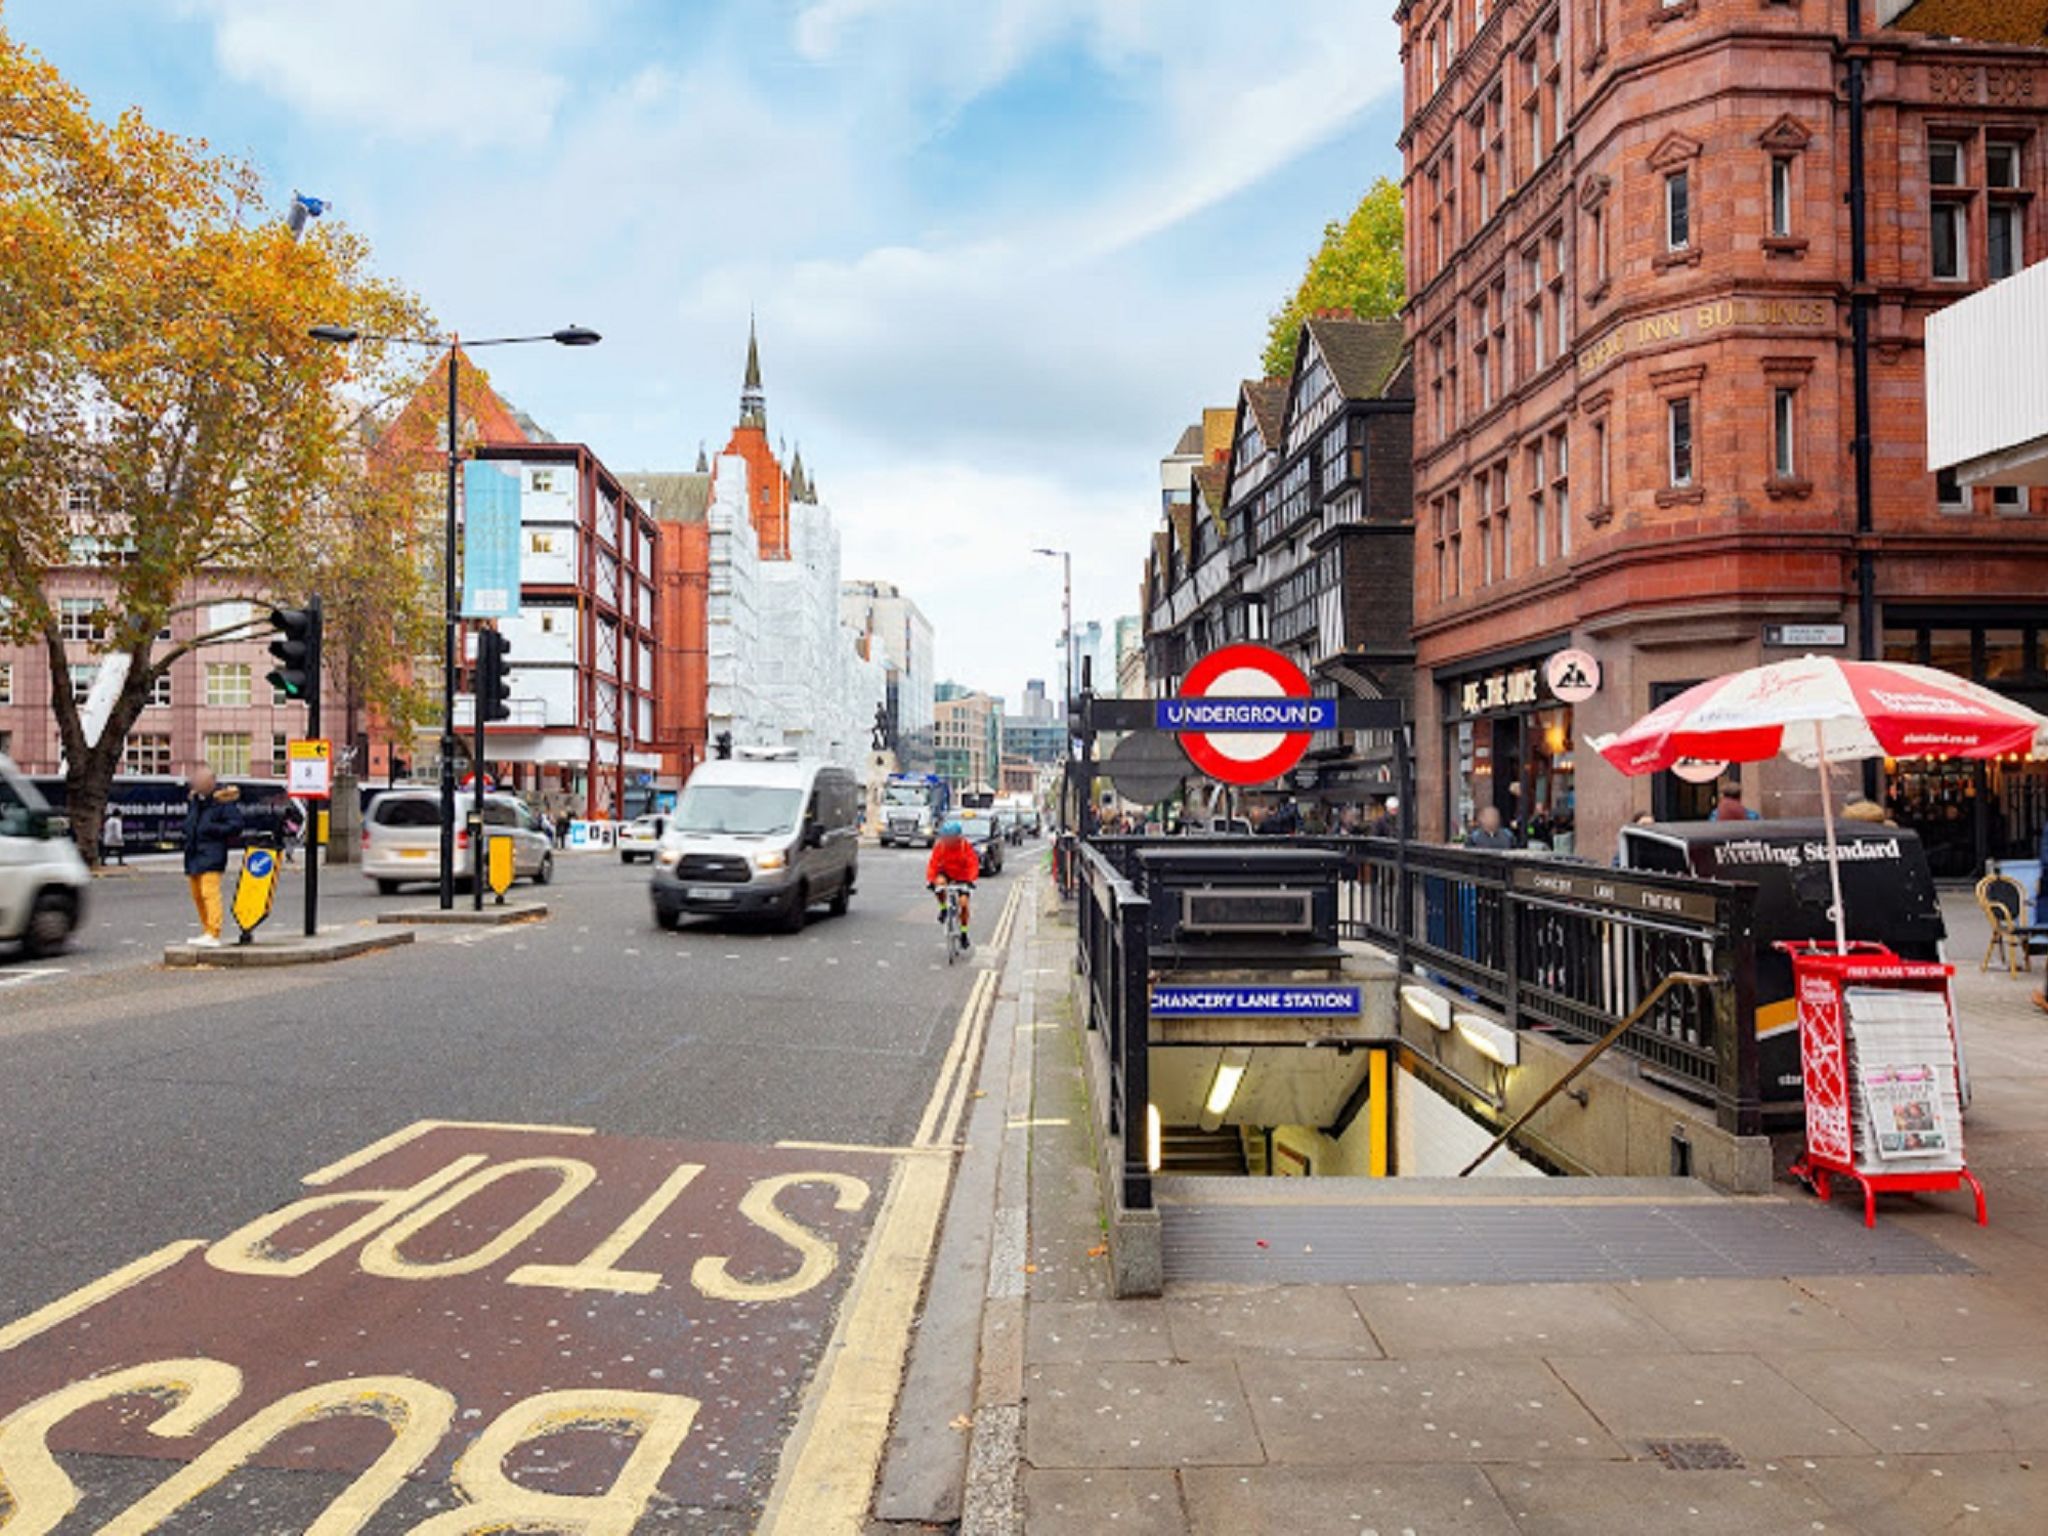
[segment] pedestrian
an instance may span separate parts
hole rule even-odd
[[[1713,820],[1718,821],[1760,820],[1758,813],[1746,807],[1743,801],[1743,793],[1740,781],[1724,781]]]
[[[1468,833],[1466,841],[1468,847],[1485,850],[1501,851],[1512,850],[1517,847],[1515,833],[1505,825],[1500,809],[1488,804],[1478,812],[1475,823]]]
[[[100,851],[102,863],[119,863],[125,867],[125,828],[118,809],[109,807],[102,822],[100,837]]]
[[[183,865],[203,932],[192,944],[201,947],[219,947],[223,915],[221,883],[230,847],[241,837],[245,826],[236,786],[219,786],[213,769],[203,766],[192,772],[183,830]]]
[[[293,799],[288,801],[281,820],[283,862],[288,868],[296,864],[296,854],[302,842],[306,823],[306,811],[299,801]]]

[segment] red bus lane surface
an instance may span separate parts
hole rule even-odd
[[[419,1123],[307,1177],[302,1198],[213,1240],[174,1245],[0,1330],[0,1530],[56,1530],[81,1494],[53,1451],[183,1463],[99,1530],[153,1531],[247,1465],[352,1477],[310,1529],[327,1536],[363,1529],[405,1482],[437,1484],[439,1514],[413,1528],[435,1536],[524,1528],[627,1533],[653,1503],[723,1511],[758,1507],[893,1172],[888,1153],[687,1143],[595,1135],[572,1128]]]

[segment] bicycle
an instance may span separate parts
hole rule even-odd
[[[946,945],[948,967],[952,966],[963,950],[960,911],[961,894],[973,890],[971,885],[950,881],[938,889],[942,908],[943,932]]]

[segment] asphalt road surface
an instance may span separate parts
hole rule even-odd
[[[454,1533],[574,1523],[604,1509],[636,1530],[746,1531],[761,1514],[785,1439],[848,1293],[879,1246],[905,1169],[941,1165],[939,1104],[992,957],[948,968],[922,880],[924,853],[866,849],[850,915],[816,915],[800,936],[698,923],[664,934],[650,920],[646,869],[595,854],[560,859],[546,923],[423,931],[416,945],[331,965],[264,971],[166,971],[160,947],[193,931],[183,881],[168,867],[95,883],[90,918],[72,953],[42,962],[0,955],[0,1233],[0,1420],[0,1509],[43,1529],[261,1533],[305,1530],[324,1509],[334,1531]],[[394,903],[347,868],[330,872],[324,920],[350,924]],[[1026,861],[984,888],[983,940]],[[297,886],[289,876],[271,923],[297,925]]]

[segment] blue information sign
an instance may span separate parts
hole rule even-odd
[[[468,618],[495,619],[515,615],[520,608],[521,478],[516,468],[508,469],[487,461],[471,460],[464,465],[463,580],[462,614]]]
[[[1156,1018],[1197,1017],[1356,1017],[1361,1011],[1360,988],[1349,986],[1284,985],[1278,986],[1228,985],[1172,985],[1152,988],[1150,1010]]]
[[[1234,698],[1182,697],[1157,700],[1155,715],[1156,729],[1177,732],[1301,732],[1334,730],[1337,726],[1337,703],[1336,699],[1305,697]]]
[[[274,857],[269,851],[259,848],[246,851],[244,859],[244,868],[252,876],[260,879],[271,874],[275,863]]]

